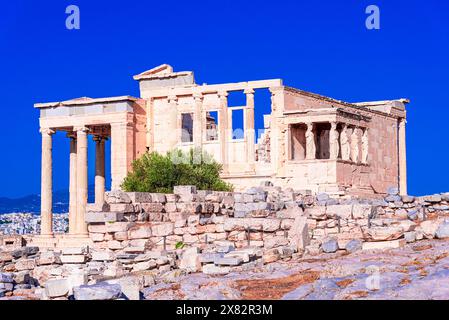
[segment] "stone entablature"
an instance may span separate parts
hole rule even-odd
[[[281,79],[276,79],[220,84],[195,84],[192,71],[176,72],[168,65],[162,65],[133,77],[139,82],[141,99],[127,96],[94,99],[85,97],[62,102],[40,103],[34,106],[41,110],[40,124],[42,135],[42,200],[43,234],[51,236],[51,218],[52,134],[57,131],[66,131],[71,141],[70,165],[71,215],[71,235],[86,236],[86,226],[82,220],[87,204],[87,135],[94,135],[96,143],[96,204],[101,206],[104,190],[104,139],[111,140],[111,164],[112,190],[118,190],[132,163],[147,151],[166,152],[176,148],[186,151],[192,148],[199,148],[214,156],[223,166],[222,178],[235,185],[237,191],[267,180],[279,186],[338,194],[371,195],[383,194],[388,186],[399,186],[401,194],[406,194],[405,106],[407,100],[348,103],[285,86]],[[264,131],[255,135],[255,95],[262,89],[269,89],[271,113],[264,115]],[[228,100],[229,95],[236,92],[242,94],[246,102],[242,105],[231,105]],[[243,128],[235,128],[241,121]],[[240,113],[243,119],[234,119]]]

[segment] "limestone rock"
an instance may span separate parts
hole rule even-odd
[[[338,243],[336,239],[332,238],[325,240],[321,245],[321,249],[326,253],[333,253],[337,251],[338,249]]]
[[[119,298],[121,295],[121,288],[119,284],[110,284],[103,282],[101,282],[94,285],[85,285],[73,288],[75,300],[113,300]]]
[[[199,249],[195,247],[193,247],[185,250],[182,255],[179,268],[183,270],[186,270],[190,272],[196,272],[201,270],[201,265],[200,258]]]
[[[410,232],[408,232],[404,233],[404,238],[407,243],[411,243],[416,241],[417,240],[417,236],[416,232],[412,231]]]
[[[351,240],[346,244],[345,249],[348,253],[353,253],[362,249],[363,245],[363,243],[361,240],[357,239],[352,239],[354,240]]]
[[[398,239],[403,236],[404,232],[403,228],[390,226],[391,227],[373,227],[366,230],[365,234],[365,238],[369,241],[385,241],[394,240]]]
[[[52,298],[65,296],[69,294],[70,287],[69,283],[67,279],[54,279],[52,280],[48,280],[45,284],[45,293],[47,297]]]
[[[423,236],[428,239],[433,239],[439,226],[440,222],[439,220],[427,220],[420,223],[420,224],[417,228],[421,233],[422,231]]]
[[[437,230],[436,231],[435,236],[436,234],[436,238],[440,239],[444,239],[449,238],[449,221],[445,221],[439,225]]]
[[[230,271],[230,267],[223,267],[217,266],[213,264],[207,264],[202,267],[202,272],[209,275],[225,275],[229,273]]]
[[[105,199],[106,203],[110,204],[123,203],[131,203],[131,200],[128,194],[120,190],[112,190],[114,191],[106,192],[105,195]]]
[[[405,243],[405,240],[401,239],[397,240],[388,241],[370,242],[364,242],[362,248],[362,250],[367,250],[386,249],[393,249],[403,247]]]
[[[293,224],[288,233],[288,236],[290,240],[290,243],[296,247],[297,251],[304,251],[305,247],[310,244],[310,238],[307,221],[307,217],[303,216],[297,216]]]

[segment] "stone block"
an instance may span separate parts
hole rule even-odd
[[[124,218],[124,214],[121,212],[86,212],[85,217],[86,224],[87,223],[100,223],[113,222],[122,221]]]
[[[133,267],[133,272],[149,270],[153,269],[157,267],[157,265],[156,261],[152,260],[148,260],[148,261],[139,262],[134,264]]]
[[[103,282],[93,285],[85,285],[73,288],[75,300],[114,300],[119,298],[122,294],[120,284],[109,284]]]
[[[405,239],[401,239],[397,240],[388,241],[370,242],[364,242],[362,248],[362,250],[366,250],[385,249],[393,249],[403,247],[405,243]]]
[[[440,239],[444,239],[449,238],[449,221],[445,221],[439,225],[437,229],[435,234],[436,238]]]
[[[112,190],[114,191],[106,192],[105,195],[105,200],[108,204],[125,203],[131,203],[131,200],[128,194],[120,190]]]
[[[107,251],[103,250],[105,251],[93,251],[92,254],[92,261],[113,261],[115,260],[115,256],[113,252],[111,251]]]
[[[45,286],[45,295],[50,298],[62,297],[68,295],[70,290],[70,286],[68,280],[66,279],[54,279],[46,281]]]
[[[155,212],[159,213],[164,212],[164,204],[160,203],[143,203],[140,205],[143,211],[146,212],[150,213],[151,212]]]
[[[129,276],[118,279],[110,280],[105,282],[112,284],[119,284],[122,292],[123,298],[126,300],[140,300],[140,291],[144,284],[142,279],[138,277]]]
[[[243,259],[240,257],[229,257],[231,258],[221,257],[223,258],[219,258],[216,260],[214,262],[215,265],[224,266],[237,266],[242,264],[243,263]]]
[[[134,205],[132,204],[110,204],[110,211],[114,212],[127,213],[133,213],[135,212]]]
[[[161,203],[163,204],[167,202],[167,199],[165,194],[159,193],[151,193],[152,202],[155,203]]]
[[[152,224],[150,223],[145,223],[141,224],[137,224],[128,229],[128,238],[131,239],[146,239],[151,237],[152,235],[151,228],[152,230]]]
[[[203,266],[202,267],[202,272],[205,274],[214,276],[215,275],[225,275],[229,273],[231,269],[229,268],[231,267],[223,267],[217,266],[213,264],[207,264]]]
[[[128,229],[135,225],[134,224],[133,222],[110,222],[105,224],[106,227],[106,231],[110,233],[119,232],[124,232],[130,230]]]
[[[164,223],[158,223],[153,224],[151,228],[153,236],[159,237],[171,235],[174,233],[174,224],[171,222],[168,222]]]
[[[34,259],[19,259],[15,264],[15,269],[18,271],[29,270],[33,270],[36,266],[36,260]]]
[[[89,224],[88,227],[88,232],[91,233],[104,233],[108,232],[105,224],[103,223],[99,224]]]
[[[180,195],[191,194],[196,194],[197,192],[196,186],[186,185],[182,186],[174,186],[173,193],[176,194]]]
[[[61,255],[60,257],[61,263],[66,264],[82,264],[86,262],[86,257],[84,254],[80,254],[78,255]]]
[[[221,258],[225,255],[222,253],[202,253],[199,258],[200,262],[203,264],[207,264],[212,263],[217,259]]]
[[[152,201],[151,193],[143,192],[127,192],[127,194],[131,200],[131,202],[135,204],[138,203],[151,203]]]
[[[373,227],[366,230],[365,235],[366,240],[371,241],[386,241],[395,240],[400,238],[403,236],[404,232],[403,228],[399,227],[389,226],[391,227]]]
[[[197,271],[201,270],[201,265],[200,258],[199,249],[195,247],[193,247],[185,250],[182,255],[179,268],[183,270],[187,270],[189,272],[197,272]]]

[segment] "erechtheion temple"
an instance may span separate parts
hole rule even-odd
[[[57,131],[65,131],[70,142],[70,213],[69,233],[75,237],[87,236],[87,226],[84,220],[87,203],[87,144],[89,134],[96,140],[95,185],[95,201],[99,206],[103,203],[105,188],[105,140],[109,138],[111,145],[111,187],[118,190],[133,161],[148,151],[166,152],[176,148],[184,150],[199,148],[213,155],[223,166],[222,177],[238,189],[257,185],[267,180],[276,185],[320,192],[366,195],[384,194],[388,187],[398,186],[401,194],[407,194],[405,128],[406,118],[405,99],[386,101],[347,103],[286,86],[278,79],[219,84],[195,84],[193,72],[174,72],[172,66],[164,64],[135,76],[140,86],[140,98],[125,96],[101,98],[80,98],[67,101],[35,104],[40,111],[40,129],[42,136],[42,190],[41,194],[42,236],[52,237],[52,135]],[[264,132],[256,137],[255,120],[255,93],[266,88],[271,94],[271,112],[263,116]],[[228,93],[239,91],[246,96],[246,105],[228,105]],[[237,134],[233,118],[239,111],[243,116],[241,134]]]

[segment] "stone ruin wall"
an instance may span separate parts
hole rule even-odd
[[[160,281],[171,281],[181,274],[192,272],[201,272],[212,275],[220,275],[235,271],[253,270],[279,260],[295,260],[320,253],[350,253],[356,250],[394,248],[422,239],[443,238],[449,237],[449,193],[421,197],[399,196],[397,188],[389,188],[387,197],[380,199],[331,198],[325,193],[314,195],[307,191],[282,190],[272,186],[252,188],[243,193],[197,191],[191,186],[175,187],[175,194],[160,194],[111,192],[106,195],[106,202],[101,211],[90,211],[87,215],[89,235],[93,242],[90,248],[41,249],[31,246],[23,247],[15,240],[15,247],[3,246],[0,251],[0,295],[14,295],[40,299],[67,299],[71,294],[82,298],[84,285],[100,285],[113,286],[119,284],[120,292],[126,292],[128,298],[138,299],[139,291]]]

